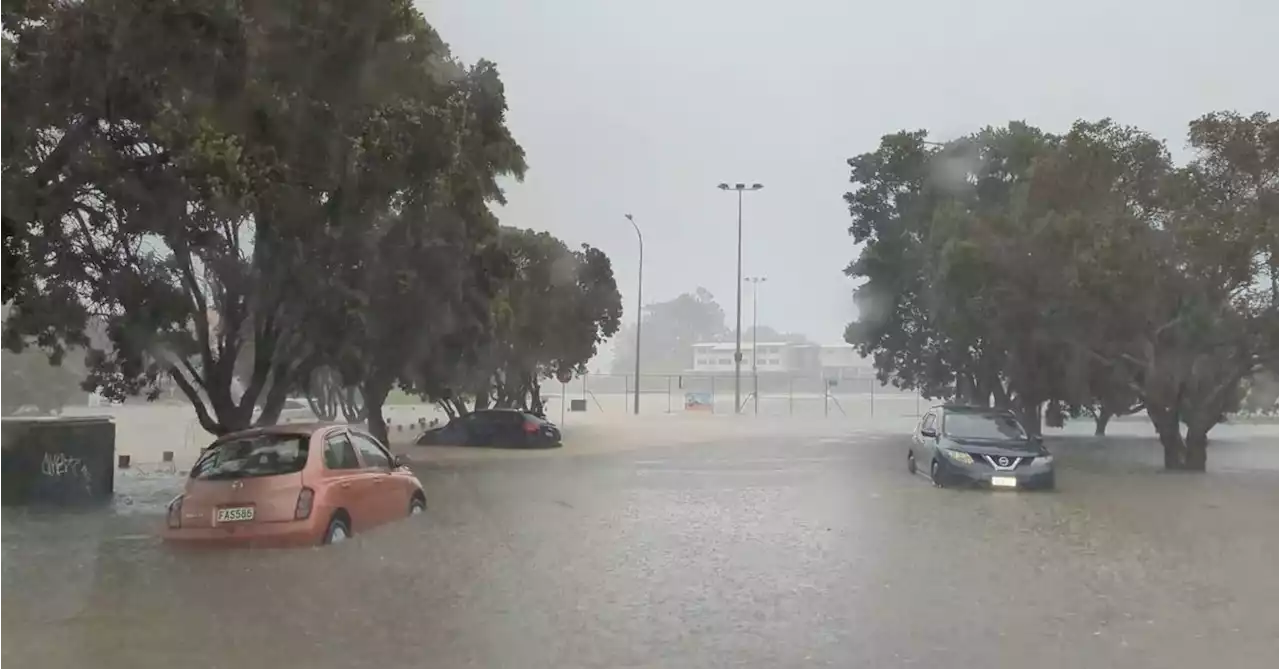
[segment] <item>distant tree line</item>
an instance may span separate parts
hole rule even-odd
[[[693,293],[684,293],[670,300],[645,305],[641,333],[641,373],[678,374],[687,373],[693,366],[693,345],[700,343],[734,341],[734,329],[727,323],[725,311],[706,288],[698,287]],[[611,372],[615,374],[635,374],[635,326],[633,322],[622,328],[614,342]],[[753,332],[749,312],[744,314],[743,341],[750,342],[754,333],[758,341],[800,343],[809,343],[804,334],[781,332],[763,323]]]
[[[860,316],[846,330],[846,340],[872,359],[881,377],[929,396],[1013,408],[1033,432],[1071,415],[1093,415],[1100,434],[1111,417],[1145,409],[1161,439],[1167,468],[1204,470],[1209,430],[1239,406],[1250,386],[1273,395],[1277,356],[1277,123],[1269,115],[1220,112],[1198,118],[1189,125],[1190,163],[1175,166],[1163,142],[1141,130],[1111,121],[1079,122],[1059,136],[1017,121],[934,146],[922,130],[886,135],[876,150],[850,159],[852,191],[844,195],[853,221],[848,230],[862,249],[845,273],[862,282],[855,292]]]
[[[308,3],[86,0],[67,3],[5,3],[4,26],[3,148],[4,300],[13,307],[3,332],[10,351],[35,345],[57,361],[70,346],[87,348],[85,387],[112,399],[158,393],[167,379],[191,401],[202,427],[215,434],[276,421],[288,395],[303,391],[324,414],[368,419],[372,431],[385,437],[382,403],[397,385],[460,412],[477,405],[538,406],[538,379],[576,373],[617,328],[622,309],[609,258],[593,247],[572,248],[549,235],[501,227],[489,205],[504,202],[500,179],[523,177],[525,154],[507,129],[505,91],[493,62],[461,63],[409,0],[320,0]]]

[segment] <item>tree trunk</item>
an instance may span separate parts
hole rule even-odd
[[[994,404],[995,408],[1006,409],[1012,408],[1013,402],[1009,392],[1004,388],[1003,384],[997,378],[992,393],[994,396]],[[988,406],[991,404],[984,401],[984,406]]]
[[[957,402],[962,402],[968,404],[974,404],[979,393],[975,383],[971,375],[965,374],[957,374],[956,381],[955,398]]]
[[[1181,470],[1186,468],[1187,454],[1187,446],[1182,437],[1179,416],[1176,410],[1148,404],[1148,414],[1158,434],[1164,453],[1164,464],[1166,469],[1175,470]]]
[[[192,405],[201,427],[214,436],[221,436],[230,432],[210,411],[202,394],[184,375],[184,373],[175,367],[170,367],[169,374],[179,389]]]
[[[1186,458],[1184,462],[1184,470],[1202,472],[1206,470],[1207,458],[1207,434],[1211,426],[1203,427],[1189,425],[1185,441],[1186,451]]]
[[[1095,437],[1101,437],[1105,436],[1107,427],[1112,416],[1108,411],[1100,409],[1095,417]]]
[[[336,400],[337,398],[333,373],[331,369],[326,367],[318,369],[309,375],[306,398],[310,409],[321,421],[329,422],[335,420],[337,413]]]
[[[1031,402],[1018,397],[1014,401],[1015,406],[1015,410],[1019,420],[1031,436],[1038,436],[1042,434],[1042,423],[1041,406],[1039,403]]]
[[[380,379],[372,379],[365,382],[363,392],[367,417],[367,425],[369,433],[384,444],[388,444],[388,432],[386,423],[382,413],[383,405],[391,387],[391,382]]]
[[[1050,401],[1045,410],[1044,422],[1047,427],[1058,428],[1063,428],[1065,424],[1065,420],[1067,413],[1060,400],[1055,399]]]
[[[269,384],[266,388],[266,393],[263,397],[262,407],[255,425],[273,425],[278,422],[280,414],[287,399],[296,377],[289,376],[287,365],[279,365],[272,369]]]
[[[540,385],[535,377],[531,381],[531,396],[530,409],[536,414],[541,415],[544,411],[543,401],[540,392]]]
[[[363,395],[357,395],[359,388],[352,386],[344,389],[341,394],[341,401],[340,403],[343,416],[347,423],[352,424],[359,423],[366,419],[366,407],[363,401]]]

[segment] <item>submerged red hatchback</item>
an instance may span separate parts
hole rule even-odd
[[[322,424],[288,424],[248,430],[223,436],[204,449],[191,471],[183,493],[169,503],[165,539],[171,542],[192,545],[286,546],[338,543],[354,534],[425,510],[425,498],[421,484],[399,456],[394,456],[372,436],[353,426]]]

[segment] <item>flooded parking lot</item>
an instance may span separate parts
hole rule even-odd
[[[325,550],[174,552],[155,539],[164,503],[182,483],[178,470],[137,470],[119,478],[113,507],[82,513],[4,511],[4,661],[39,667],[346,667],[368,664],[390,667],[881,666],[1197,667],[1214,662],[1240,668],[1275,664],[1277,575],[1275,436],[1247,429],[1216,445],[1211,457],[1224,466],[1206,475],[1168,474],[1153,466],[1152,444],[1137,435],[1102,444],[1086,439],[1050,441],[1062,464],[1058,493],[994,494],[937,489],[903,471],[899,437],[873,431],[833,430],[826,435],[703,436],[678,445],[505,457],[488,454],[417,459],[429,501],[428,513]]]

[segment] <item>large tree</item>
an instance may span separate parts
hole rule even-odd
[[[168,375],[192,401],[202,425],[215,434],[247,426],[259,405],[262,423],[274,421],[286,396],[334,349],[329,335],[339,332],[363,297],[353,288],[366,260],[364,243],[387,220],[405,217],[424,227],[434,222],[420,212],[435,202],[440,182],[457,163],[458,115],[451,110],[461,80],[444,44],[407,0],[219,3],[196,0],[154,0],[142,3],[91,1],[51,4],[37,21],[16,21],[13,54],[6,54],[4,217],[20,238],[26,289],[16,292],[9,344],[30,333],[46,349],[81,342],[87,318],[102,318],[112,345],[94,353],[89,382],[109,396],[156,392],[161,378]]]
[[[732,332],[726,325],[724,311],[709,291],[700,287],[692,293],[684,293],[671,300],[648,304],[644,309],[642,332],[642,372],[679,374],[691,369],[693,361],[692,346],[698,343],[720,341]],[[614,343],[613,374],[633,374],[635,370],[635,328],[632,324],[624,328]]]
[[[386,430],[381,408],[390,390],[398,384],[409,387],[435,385],[443,380],[416,376],[438,368],[428,359],[441,356],[458,359],[456,332],[471,333],[490,325],[476,304],[488,304],[505,278],[504,259],[494,256],[499,241],[497,220],[488,209],[490,202],[506,203],[497,179],[504,176],[522,177],[525,169],[524,153],[506,128],[506,106],[502,84],[494,64],[483,61],[469,69],[455,67],[448,77],[455,87],[436,113],[448,113],[451,136],[446,146],[454,158],[445,170],[423,174],[406,182],[393,210],[379,216],[361,237],[350,242],[361,260],[337,281],[355,300],[341,335],[332,339],[325,356],[350,391],[357,386],[371,431],[385,440]],[[480,347],[484,339],[470,335],[460,342]]]
[[[1174,169],[1163,144],[1142,131],[1111,122],[1079,123],[1059,138],[1016,123],[930,149],[920,132],[886,136],[877,151],[850,160],[856,189],[845,196],[854,221],[849,231],[864,248],[846,272],[864,281],[856,291],[861,313],[845,336],[875,362],[879,374],[935,397],[957,396],[968,402],[1011,406],[1035,432],[1047,403],[1054,419],[1068,412],[1093,412],[1101,432],[1110,416],[1146,408],[1160,436],[1169,468],[1203,469],[1208,430],[1239,401],[1241,381],[1260,370],[1274,369],[1276,348],[1275,189],[1275,122],[1264,115],[1213,114],[1192,123],[1191,142],[1197,156],[1187,167]]]
[[[1207,458],[1208,432],[1243,398],[1244,382],[1259,372],[1276,370],[1277,336],[1276,240],[1277,158],[1277,123],[1264,113],[1246,117],[1231,113],[1212,113],[1191,123],[1188,141],[1195,154],[1189,165],[1159,174],[1150,169],[1155,195],[1145,206],[1122,203],[1097,219],[1107,223],[1095,230],[1097,240],[1088,253],[1077,255],[1078,274],[1088,297],[1071,319],[1077,333],[1086,322],[1106,332],[1107,349],[1099,346],[1103,337],[1082,335],[1092,354],[1126,375],[1141,397],[1162,443],[1166,468],[1204,470]],[[1088,142],[1093,154],[1122,155],[1107,138]],[[1122,161],[1125,174],[1139,174],[1132,159]]]
[[[845,269],[847,275],[864,281],[854,292],[860,315],[846,330],[846,340],[873,360],[880,380],[933,397],[959,396],[972,403],[1016,407],[1033,430],[1039,430],[1039,406],[1051,393],[1060,354],[1046,335],[1051,326],[1042,318],[1038,303],[1048,289],[1031,272],[1053,253],[1043,245],[1052,230],[1028,215],[1022,204],[1036,159],[1052,150],[1058,139],[1022,123],[1012,123],[1002,128],[991,128],[941,146],[925,143],[923,130],[885,136],[877,151],[849,159],[855,189],[844,196],[852,217],[849,233],[863,246],[858,258]]]
[[[466,400],[473,400],[475,409],[492,406],[542,410],[540,381],[549,377],[566,380],[575,374],[585,373],[585,363],[596,355],[599,344],[617,332],[622,311],[621,300],[609,258],[601,251],[586,244],[574,251],[549,233],[503,227],[499,246],[510,262],[509,274],[498,288],[491,310],[493,331],[469,370],[460,370],[460,379],[444,394],[438,388],[431,399],[443,400],[450,413],[467,412]]]

